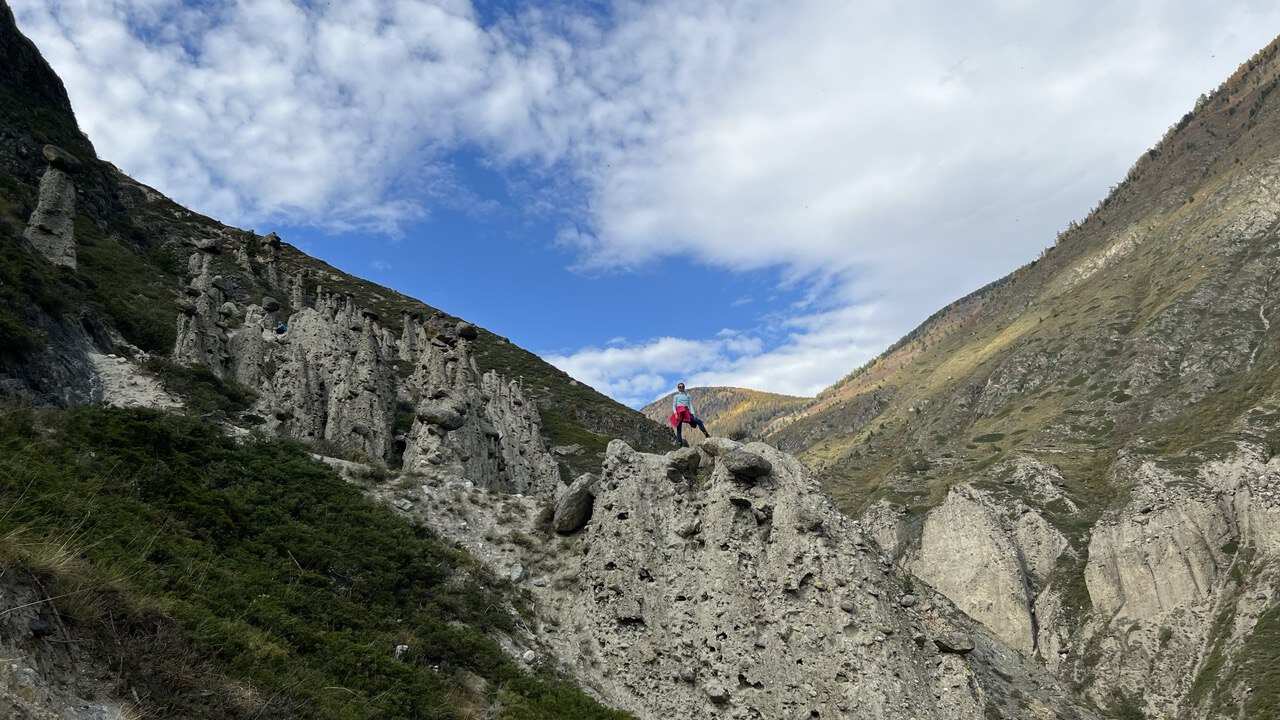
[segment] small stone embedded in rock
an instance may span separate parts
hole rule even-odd
[[[698,449],[713,457],[724,455],[732,450],[740,448],[741,444],[728,438],[720,437],[712,437],[706,439],[698,445]]]
[[[509,571],[509,578],[512,583],[520,583],[526,576],[526,570],[522,564],[516,563]]]
[[[467,340],[474,340],[478,338],[478,329],[474,324],[463,321],[457,324],[455,328],[455,332],[458,337]]]
[[[752,480],[765,476],[772,472],[772,464],[765,458],[753,452],[740,448],[734,448],[721,456],[721,461],[729,472],[738,478]]]
[[[522,661],[527,664],[532,663],[537,659],[536,653],[532,650],[525,650],[521,657]]]
[[[665,454],[671,471],[679,474],[686,475],[691,474],[697,471],[701,462],[701,456],[698,451],[692,448],[682,448]]]
[[[796,513],[796,522],[799,529],[805,532],[817,533],[825,526],[825,517],[819,498],[809,498],[802,502]]]
[[[586,472],[561,492],[556,501],[553,519],[553,527],[556,532],[562,534],[572,534],[586,525],[591,516],[594,499],[594,487],[597,480],[596,476]]]
[[[461,408],[446,399],[428,400],[421,403],[417,410],[417,416],[421,421],[438,426],[446,431],[457,430],[465,424],[465,418]]]
[[[909,608],[915,606],[918,602],[918,598],[914,594],[908,593],[903,595],[899,599],[899,605],[905,608]]]
[[[676,530],[677,536],[686,539],[695,535],[701,531],[701,520],[697,518],[693,518],[679,525]]]
[[[934,638],[934,643],[939,650],[944,653],[965,654],[971,652],[974,648],[973,641],[967,635],[957,632],[950,632]]]
[[[262,306],[265,311],[270,313],[278,311],[281,306],[279,302],[276,298],[269,296],[264,296],[262,300]]]
[[[722,684],[714,682],[706,685],[704,690],[709,700],[716,704],[724,704],[728,702],[730,698],[730,693]]]

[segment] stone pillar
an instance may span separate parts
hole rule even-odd
[[[79,161],[67,152],[53,145],[46,145],[42,151],[49,165],[41,179],[37,205],[29,220],[24,236],[42,256],[52,263],[74,269],[78,266],[74,236],[75,208],[75,188],[70,173],[76,172],[80,166]]]

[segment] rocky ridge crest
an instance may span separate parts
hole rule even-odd
[[[611,443],[598,476],[584,475],[552,505],[550,498],[487,491],[463,479],[370,483],[369,492],[454,539],[530,592],[536,603],[532,635],[580,681],[607,702],[642,717],[737,718],[881,718],[1094,717],[1046,674],[954,608],[950,602],[896,569],[860,523],[843,515],[822,495],[816,480],[797,460],[766,445],[715,439],[699,447],[662,454],[638,453],[619,440]],[[575,522],[559,522],[572,510]]]

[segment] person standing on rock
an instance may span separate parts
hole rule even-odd
[[[668,421],[674,429],[676,443],[682,447],[687,445],[682,436],[682,429],[685,424],[698,428],[707,438],[711,437],[702,420],[698,418],[694,412],[691,396],[686,392],[685,384],[682,382],[677,384],[677,390],[673,398],[673,412]]]

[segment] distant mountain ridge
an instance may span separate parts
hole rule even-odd
[[[699,415],[713,433],[737,439],[756,438],[772,419],[805,406],[811,400],[807,398],[734,387],[713,386],[688,389]],[[641,412],[653,421],[667,425],[674,391],[641,408]]]

